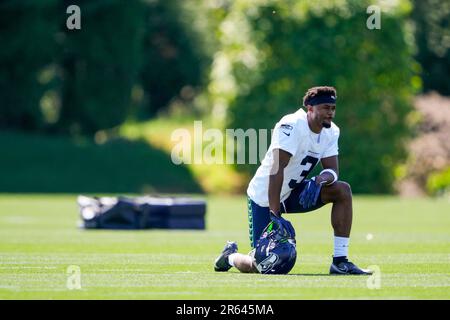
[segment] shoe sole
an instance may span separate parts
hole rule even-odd
[[[332,275],[371,275],[374,273],[367,272],[363,270],[361,270],[365,273],[350,273],[344,272],[339,269],[333,264],[331,266],[331,270],[332,268],[334,272],[333,272],[330,270],[329,274]]]
[[[231,270],[231,265],[228,269],[224,269],[217,267],[217,263],[220,259],[223,256],[219,256],[215,261],[214,266],[214,270],[217,272],[225,272],[229,270],[230,268]]]
[[[215,261],[214,266],[214,270],[217,272],[225,272],[229,270],[232,266],[231,265],[228,269],[224,270],[220,268],[217,267],[217,263],[220,259],[224,253],[223,251],[222,253]],[[237,245],[236,247],[233,251],[232,253],[231,251],[229,255],[233,253],[236,253],[238,250]]]

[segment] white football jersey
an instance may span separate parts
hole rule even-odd
[[[270,146],[261,164],[250,183],[247,190],[247,195],[257,204],[264,207],[269,207],[268,195],[269,177],[273,162],[273,149],[281,149],[289,152],[292,156],[288,164],[284,170],[284,178],[280,196],[280,200],[283,201],[287,199],[292,191],[309,173],[322,158],[338,155],[338,147],[339,129],[333,122],[330,128],[323,128],[319,134],[312,132],[308,125],[306,112],[301,108],[297,112],[284,116],[276,125],[273,132]]]

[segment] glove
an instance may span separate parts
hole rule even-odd
[[[271,212],[271,218],[272,222],[278,226],[278,230],[277,231],[281,236],[286,238],[295,239],[295,231],[292,225],[289,221],[285,219],[280,216],[277,216]]]
[[[306,179],[306,185],[299,197],[299,202],[303,209],[309,209],[317,204],[318,197],[319,197],[322,186],[323,185],[315,183],[315,178],[311,178],[313,179]]]

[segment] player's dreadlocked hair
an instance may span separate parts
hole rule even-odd
[[[305,106],[309,105],[309,102],[312,98],[317,97],[324,95],[332,95],[336,97],[336,90],[334,87],[328,86],[316,86],[318,87],[313,87],[307,90],[306,94],[303,98],[303,106]]]

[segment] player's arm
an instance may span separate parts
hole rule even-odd
[[[269,197],[269,207],[272,212],[276,214],[280,213],[280,195],[284,178],[284,169],[288,164],[292,155],[288,152],[281,149],[273,149],[273,158],[274,160],[269,178],[268,199]]]
[[[320,175],[316,176],[316,183],[321,184],[327,185],[336,181],[339,174],[338,161],[338,156],[336,155],[337,156],[333,156],[321,159],[321,162],[323,169]],[[336,175],[335,177],[331,171],[332,169]]]

